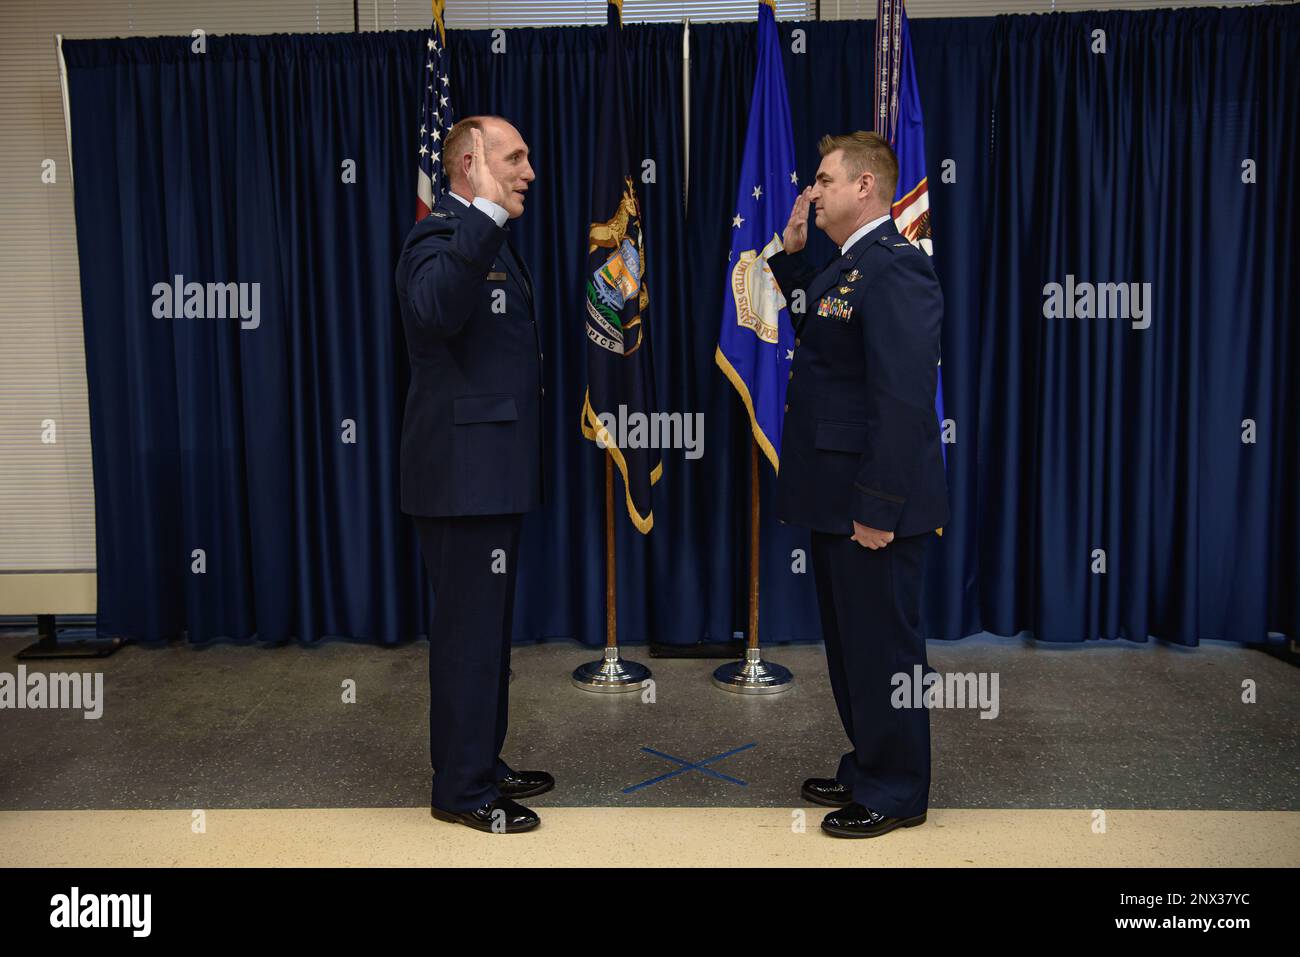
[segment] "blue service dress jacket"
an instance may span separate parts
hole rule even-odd
[[[799,288],[806,292],[806,312],[796,322],[796,346],[788,384],[776,496],[778,519],[823,532],[853,534],[852,521],[903,537],[933,531],[948,521],[947,489],[935,402],[943,296],[929,257],[900,235],[891,219],[864,235],[819,273],[801,254],[777,253],[767,260],[787,302]]]
[[[485,212],[444,194],[408,235],[396,268],[396,288],[411,368],[400,445],[401,510],[411,515],[436,517],[525,513],[543,500],[542,396],[542,356],[531,279],[503,229]]]

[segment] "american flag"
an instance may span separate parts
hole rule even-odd
[[[423,92],[419,134],[419,166],[417,184],[417,222],[429,214],[436,199],[447,187],[446,176],[441,158],[442,146],[453,123],[453,115],[445,30],[443,19],[445,0],[432,0],[433,19],[426,45],[426,62],[422,76]]]

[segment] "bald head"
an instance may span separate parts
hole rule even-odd
[[[464,118],[453,125],[444,143],[443,160],[452,191],[472,202],[474,194],[469,175],[474,146],[473,129],[482,134],[486,164],[489,171],[501,186],[506,198],[503,205],[512,219],[523,213],[524,194],[535,175],[529,161],[529,149],[518,130],[508,120],[496,115],[478,115]]]

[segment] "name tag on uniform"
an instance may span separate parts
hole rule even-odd
[[[508,275],[503,271],[490,271],[487,276],[487,281],[506,281]]]

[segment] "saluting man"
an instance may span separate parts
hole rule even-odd
[[[450,188],[409,234],[396,268],[396,285],[411,367],[400,449],[401,506],[415,519],[421,550],[436,595],[429,658],[430,697],[431,813],[436,818],[499,834],[528,830],[540,823],[536,813],[513,800],[545,792],[555,785],[547,772],[512,770],[500,757],[507,730],[509,658],[521,514],[542,503],[541,354],[531,279],[509,239],[506,222],[523,214],[526,191],[534,178],[526,144],[514,126],[498,116],[465,117],[453,126],[443,147]]]
[[[815,803],[840,808],[826,815],[822,829],[839,837],[871,837],[926,821],[930,780],[929,714],[925,708],[897,709],[891,704],[897,672],[913,680],[915,664],[928,673],[924,639],[919,629],[924,544],[948,519],[946,483],[934,402],[943,304],[939,283],[928,256],[900,236],[889,214],[898,176],[898,161],[885,139],[872,132],[823,137],[816,181],[797,198],[783,237],[784,250],[768,262],[787,300],[804,289],[808,310],[798,325],[788,387],[776,497],[778,519],[811,529],[813,564],[831,685],[851,750],[842,757],[834,779],[812,778],[803,783],[802,796]],[[840,248],[839,254],[820,272],[804,259],[809,205],[816,205],[816,223]]]

